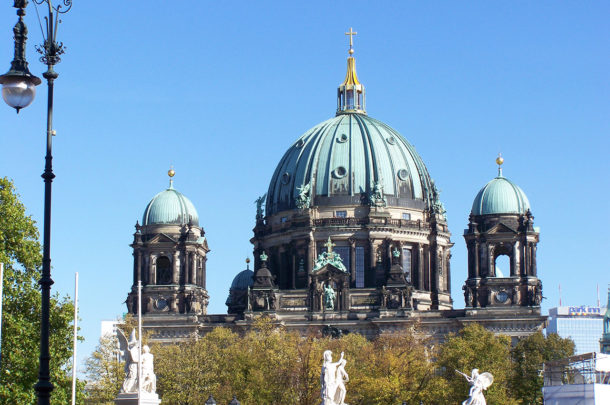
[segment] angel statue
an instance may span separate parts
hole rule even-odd
[[[462,402],[462,405],[486,405],[486,401],[482,391],[486,390],[493,382],[493,374],[486,372],[479,374],[478,369],[472,369],[471,377],[457,370],[455,371],[465,377],[469,384],[471,385],[469,393],[469,398]]]
[[[344,382],[348,381],[348,376],[344,369],[346,362],[344,359],[344,354],[342,351],[340,359],[338,362],[332,362],[332,353],[330,350],[326,350],[323,355],[323,363],[320,376],[321,388],[321,395],[322,403],[319,405],[345,405],[344,400],[346,392]]]
[[[119,328],[118,333],[118,338],[120,346],[120,350],[122,355],[125,360],[125,378],[121,388],[120,393],[134,393],[138,391],[138,372],[139,350],[139,343],[136,338],[135,329],[131,331],[129,342],[123,332]]]
[[[256,215],[256,219],[263,219],[264,215],[263,214],[263,209],[262,207],[266,199],[267,194],[266,193],[262,196],[258,197],[255,201],[257,208]]]
[[[136,338],[135,329],[131,331],[129,342],[123,332],[119,328],[118,335],[121,353],[125,360],[125,378],[119,394],[138,393],[138,375],[139,347],[139,343]],[[156,394],[156,377],[154,373],[154,365],[153,361],[154,357],[150,352],[148,345],[143,345],[141,357],[142,363],[142,387],[143,393]]]

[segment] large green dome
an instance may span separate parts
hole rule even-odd
[[[335,117],[317,125],[305,133],[289,148],[277,166],[269,186],[267,197],[266,214],[271,215],[282,211],[296,208],[296,200],[302,187],[309,185],[311,201],[313,206],[360,205],[376,184],[381,186],[388,205],[424,209],[429,207],[429,203],[432,199],[432,181],[422,160],[413,147],[396,131],[387,125],[362,113],[341,113]]]
[[[183,225],[190,224],[195,226],[199,226],[198,218],[198,214],[194,206],[190,200],[182,194],[175,190],[170,184],[169,188],[157,194],[148,204],[144,212],[142,221],[142,225],[167,224]]]
[[[473,215],[506,214],[525,214],[530,207],[529,202],[524,192],[515,184],[508,179],[504,177],[500,173],[497,177],[488,182],[478,193],[473,203],[471,211]]]

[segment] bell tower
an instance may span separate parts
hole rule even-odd
[[[169,187],[155,196],[146,207],[141,224],[137,221],[132,245],[134,260],[132,289],[126,300],[129,314],[137,314],[137,281],[142,280],[142,315],[181,314],[202,315],[206,314],[209,298],[206,289],[206,263],[209,250],[203,228],[199,226],[198,214],[190,200],[173,188],[174,169],[167,173],[170,178]]]
[[[534,220],[526,195],[518,186],[503,176],[502,171],[503,158],[499,155],[496,161],[498,168],[498,176],[485,185],[476,196],[469,219],[469,223],[464,235],[468,251],[468,278],[463,286],[466,308],[487,307],[538,307],[538,312],[542,296],[542,285],[537,276],[536,257],[537,244],[539,240],[539,230],[533,226]]]

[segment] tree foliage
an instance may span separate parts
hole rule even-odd
[[[448,385],[443,403],[452,404],[466,399],[469,387],[465,378],[456,372],[457,370],[469,375],[472,369],[477,368],[481,372],[490,372],[494,377],[494,382],[485,394],[488,404],[509,405],[518,403],[511,396],[509,392],[509,381],[511,376],[510,339],[506,336],[497,336],[480,325],[474,323],[463,328],[459,333],[450,335],[441,347],[437,364]]]
[[[435,377],[433,364],[430,360],[430,351],[426,349],[426,340],[409,330],[370,341],[358,334],[350,334],[337,339],[324,338],[316,329],[305,337],[272,324],[267,318],[260,318],[253,329],[241,335],[225,328],[216,328],[199,340],[170,345],[154,345],[158,390],[165,404],[202,404],[211,393],[219,403],[228,403],[234,394],[242,403],[263,404],[292,404],[317,405],[320,401],[320,370],[324,350],[332,350],[336,361],[341,352],[345,353],[349,377],[347,401],[351,404],[400,403],[404,400],[419,403],[420,399],[428,403],[440,396],[445,382]]]
[[[124,362],[120,362],[118,348],[118,339],[114,336],[102,336],[95,350],[85,362],[85,371],[87,379],[87,402],[97,404],[112,404],[120,389],[124,378]]]
[[[524,404],[543,405],[542,391],[543,381],[542,368],[544,362],[561,359],[573,355],[574,351],[574,342],[570,339],[565,339],[556,334],[551,334],[546,338],[540,331],[519,341],[515,347],[511,350],[511,355],[513,363],[513,373],[510,384],[512,395]]]
[[[0,178],[0,259],[4,265],[2,328],[2,355],[0,367],[0,404],[32,404],[37,401],[33,387],[38,378],[40,330],[41,295],[37,282],[40,277],[41,255],[41,247],[38,241],[38,231],[32,218],[25,213],[25,208],[15,192],[12,182],[6,178]],[[71,374],[69,370],[72,352],[72,332],[73,305],[68,299],[55,296],[51,299],[50,330],[51,380],[55,387],[52,396],[53,403],[66,404],[70,402],[71,394]],[[79,400],[83,400],[81,394],[82,384],[79,384]]]
[[[260,317],[250,330],[239,333],[219,326],[200,338],[173,344],[153,344],[158,392],[166,405],[203,404],[211,393],[219,404],[228,403],[234,394],[243,404],[289,404],[318,405],[320,401],[320,372],[324,350],[331,350],[336,361],[344,351],[349,375],[346,401],[353,405],[376,404],[399,404],[405,401],[410,404],[459,404],[468,396],[469,386],[465,378],[454,371],[459,370],[467,374],[474,368],[494,374],[494,383],[485,393],[488,403],[502,405],[537,404],[541,395],[541,380],[538,375],[542,362],[568,356],[573,352],[573,342],[551,335],[548,339],[538,333],[522,340],[512,349],[510,337],[494,334],[475,323],[468,325],[456,334],[450,335],[440,344],[419,331],[416,325],[402,331],[370,340],[359,334],[353,333],[334,339],[322,336],[320,329],[312,328],[305,337],[276,324],[270,318]],[[92,374],[104,375],[114,383],[107,385],[110,393],[104,399],[116,396],[123,377],[122,366],[113,368],[119,371],[120,379],[98,364],[105,364],[97,357],[92,364],[97,365]],[[98,353],[112,353],[99,347]],[[126,330],[133,326],[132,320],[127,323]]]

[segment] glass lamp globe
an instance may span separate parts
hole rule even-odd
[[[2,96],[5,102],[10,106],[16,109],[18,114],[20,109],[28,106],[33,102],[36,92],[36,81],[29,77],[25,76],[13,76],[11,77],[5,77],[2,83]]]

